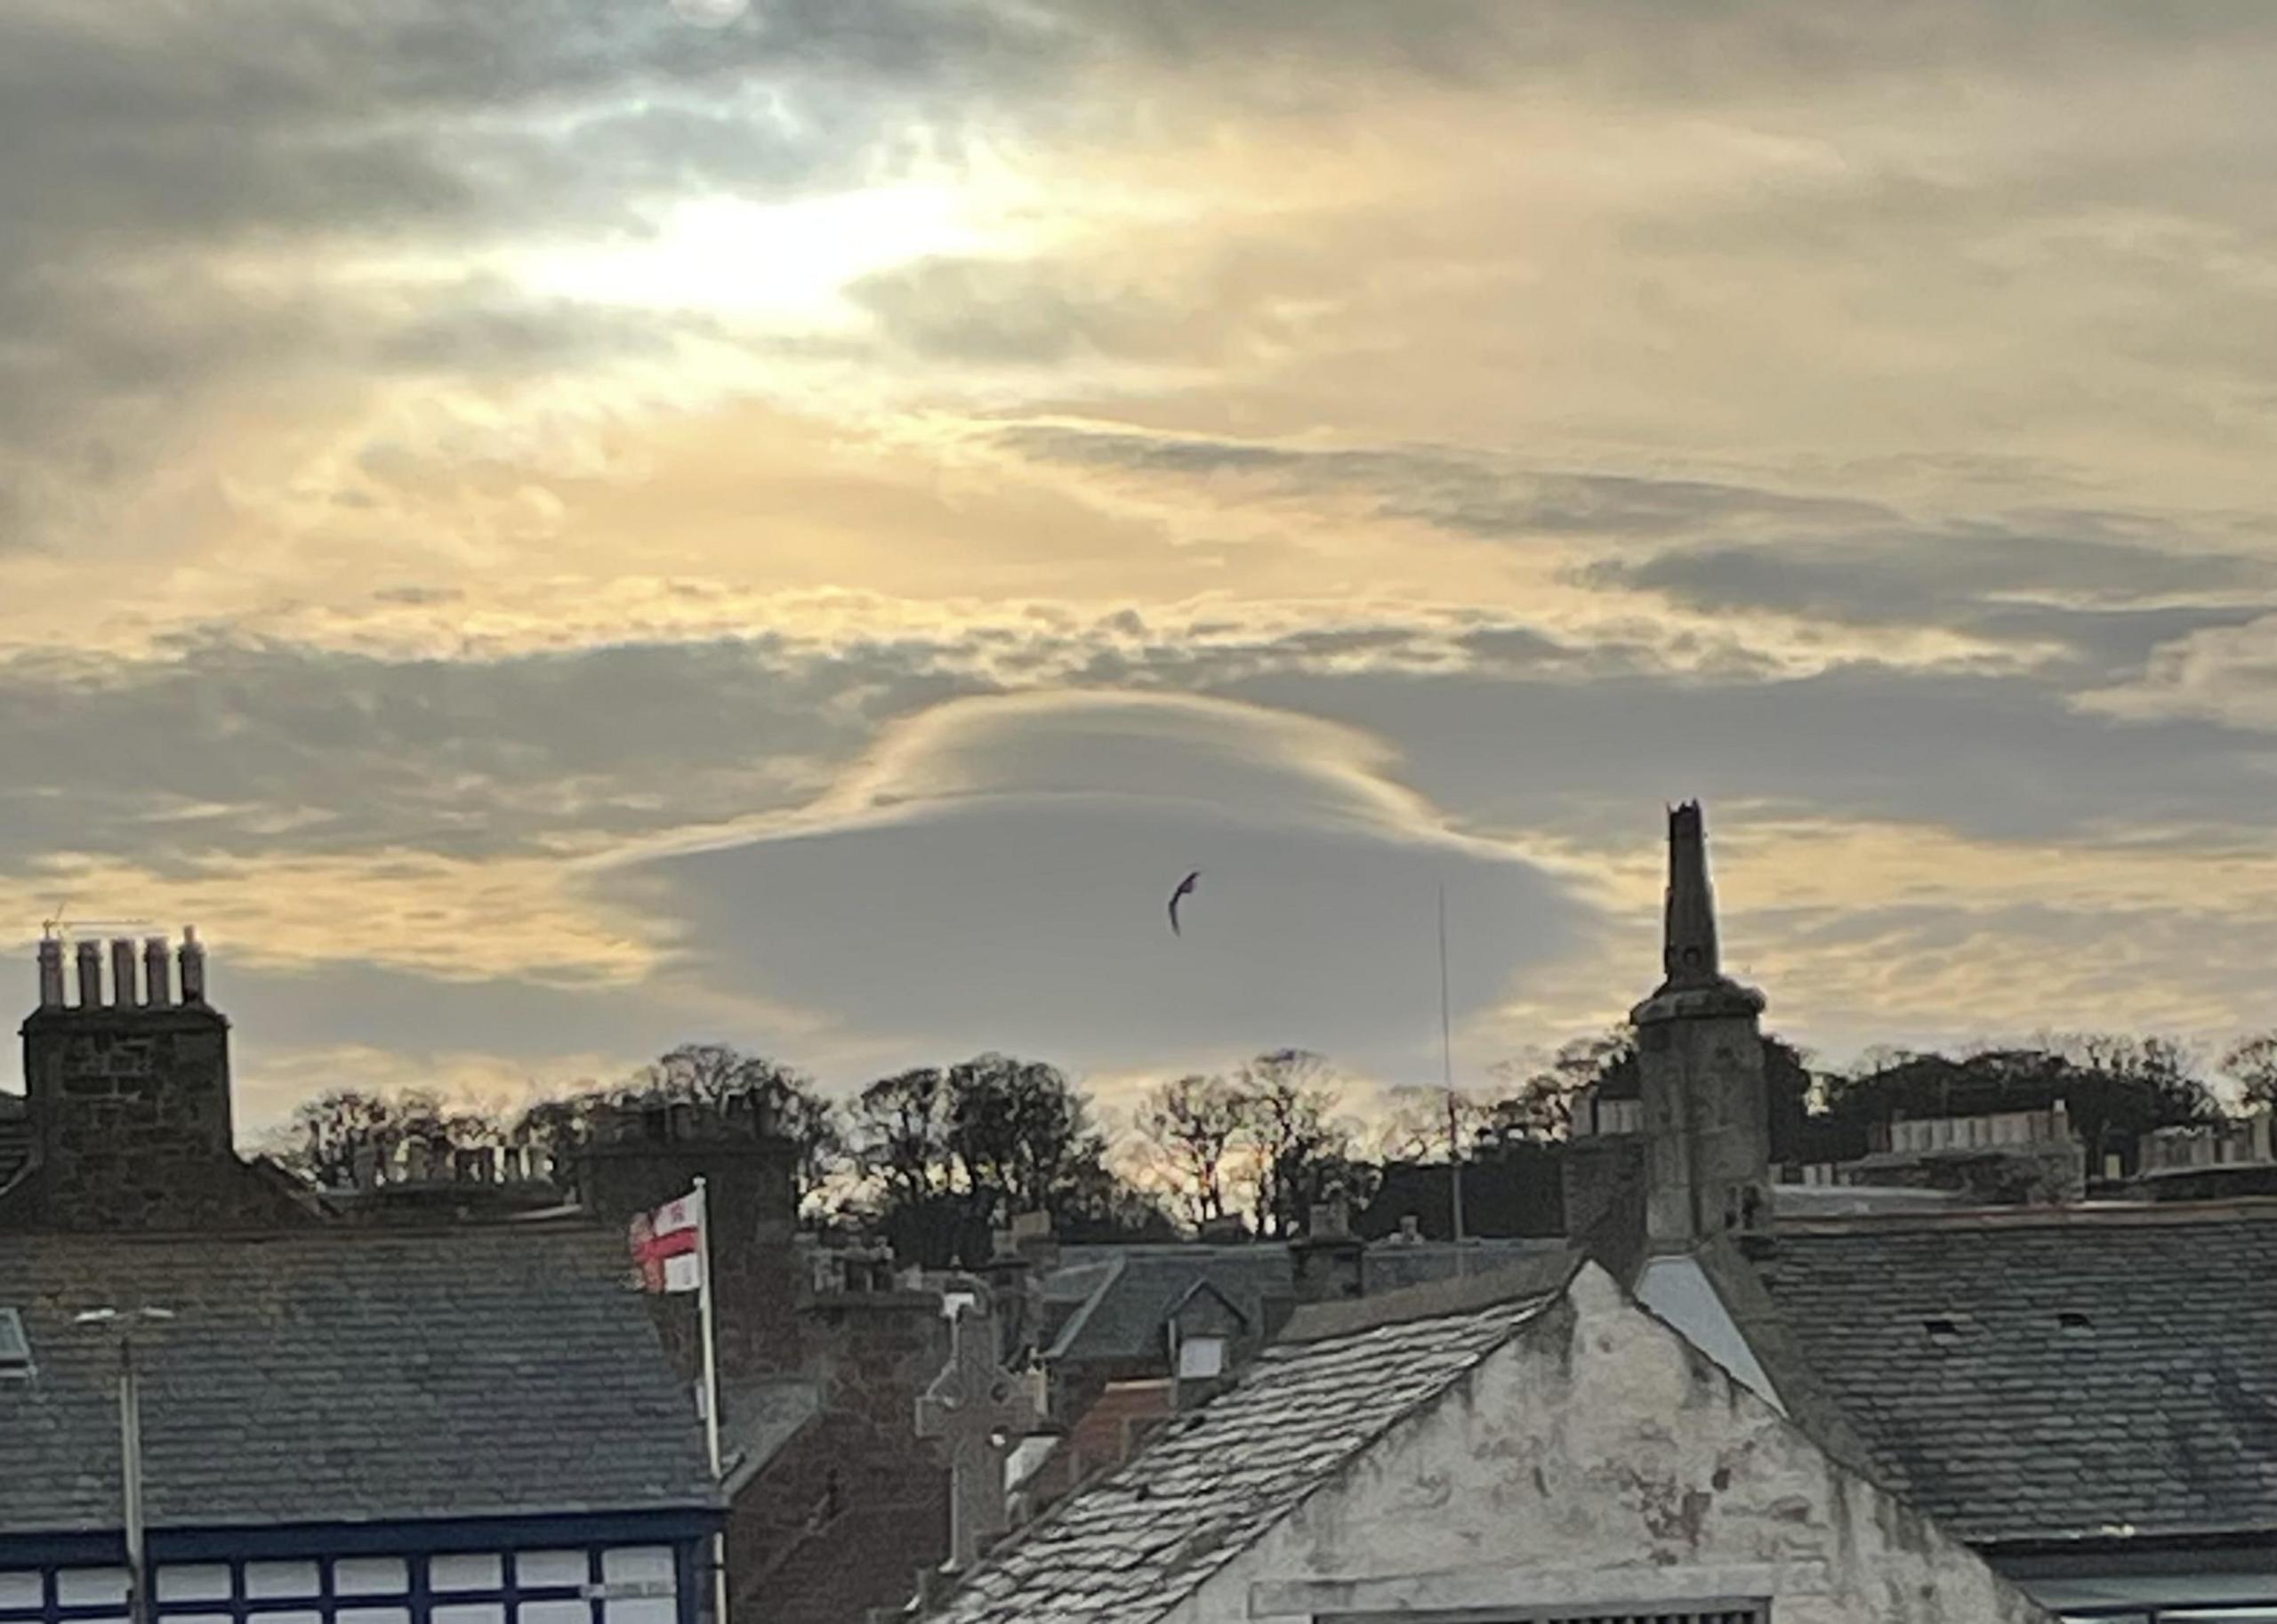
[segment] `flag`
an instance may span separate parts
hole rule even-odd
[[[644,1290],[659,1292],[698,1291],[702,1286],[701,1233],[704,1215],[701,1192],[694,1192],[632,1220],[631,1244]]]

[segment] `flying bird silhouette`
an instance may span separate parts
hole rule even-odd
[[[1170,924],[1174,935],[1182,935],[1179,918],[1179,904],[1182,899],[1197,892],[1201,871],[1197,869],[1187,873],[1173,890],[1169,904]]]

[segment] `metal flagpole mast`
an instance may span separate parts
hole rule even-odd
[[[138,1379],[133,1363],[131,1325],[120,1339],[119,1395],[121,1423],[123,1517],[129,1590],[128,1602],[131,1624],[146,1624],[150,1616],[148,1602],[149,1582],[144,1539]]]
[[[706,1438],[709,1464],[715,1483],[721,1482],[720,1405],[718,1376],[707,1181],[698,1175],[694,1181],[697,1210],[697,1246],[699,1266],[699,1314],[703,1355]],[[714,1533],[712,1543],[716,1624],[729,1624],[729,1589],[726,1557],[725,1530]]]
[[[1444,885],[1438,886],[1438,932],[1443,1053],[1443,1080],[1445,1090],[1450,1145],[1452,1232],[1456,1249],[1456,1273],[1467,1273],[1465,1251],[1465,1218],[1463,1208],[1462,1155],[1452,1063],[1451,1024],[1448,984],[1447,930]]]
[[[171,1309],[149,1306],[130,1311],[107,1306],[82,1311],[74,1316],[75,1324],[104,1326],[119,1333],[118,1394],[121,1448],[121,1507],[127,1579],[127,1610],[130,1624],[148,1624],[150,1614],[143,1507],[142,1455],[140,1418],[140,1379],[133,1360],[133,1334],[138,1322],[167,1322],[176,1317]]]

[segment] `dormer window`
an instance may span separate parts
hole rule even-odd
[[[1224,1373],[1227,1340],[1223,1337],[1206,1336],[1193,1338],[1181,1342],[1179,1348],[1178,1379],[1181,1380],[1203,1380],[1214,1379]]]

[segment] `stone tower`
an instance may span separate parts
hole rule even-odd
[[[1631,1012],[1637,1041],[1645,1147],[1645,1233],[1652,1251],[1683,1250],[1724,1230],[1751,1227],[1767,1217],[1770,1146],[1765,1065],[1758,1023],[1765,999],[1721,974],[1702,812],[1694,801],[1670,812],[1670,875],[1666,901],[1662,984]]]

